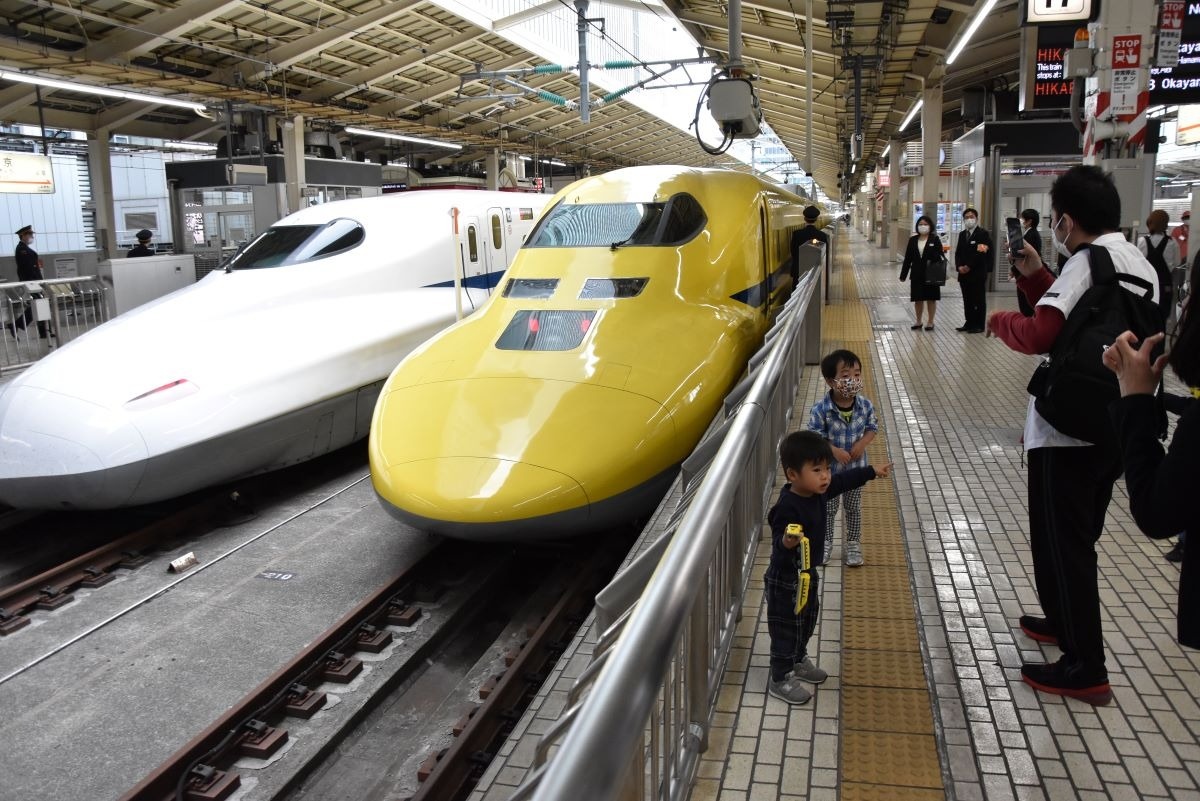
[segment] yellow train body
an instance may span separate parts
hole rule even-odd
[[[380,500],[392,514],[423,529],[469,539],[529,539],[581,535],[652,511],[681,460],[691,452],[762,339],[773,315],[790,290],[789,251],[791,232],[803,226],[803,200],[752,176],[734,172],[676,167],[637,167],[576,181],[556,196],[496,291],[477,313],[425,343],[402,362],[387,381],[375,409],[369,446],[372,480]]]

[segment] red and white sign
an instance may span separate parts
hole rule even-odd
[[[1155,62],[1155,66],[1163,68],[1179,66],[1179,48],[1181,43],[1183,19],[1185,15],[1186,3],[1181,0],[1162,0]]]
[[[1142,35],[1122,35],[1113,37],[1112,54],[1112,66],[1114,70],[1140,67],[1141,45]]]

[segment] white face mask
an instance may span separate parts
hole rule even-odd
[[[917,232],[923,235],[927,235],[930,231],[930,226],[922,224],[917,227]]]
[[[966,218],[964,221],[964,225],[966,230],[970,231],[974,230],[977,225],[977,220],[974,218]]]
[[[1051,231],[1053,244],[1056,251],[1065,258],[1069,258],[1073,255],[1071,251],[1064,242],[1070,237],[1072,232],[1067,232],[1065,236],[1060,240],[1057,234],[1058,228],[1066,217],[1060,217],[1057,223],[1053,227]]]

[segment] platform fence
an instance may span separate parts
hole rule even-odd
[[[772,501],[780,441],[786,433],[807,353],[818,352],[824,277],[823,252],[816,256],[749,366],[747,378],[729,394],[722,418],[681,467],[681,498],[662,535],[634,558],[596,598],[595,627],[600,633],[590,662],[570,689],[563,714],[543,735],[524,783],[511,796],[512,801],[593,801],[683,801],[690,793],[708,735],[767,509]]]
[[[0,373],[27,367],[52,351],[109,320],[107,287],[94,276],[76,278],[50,279],[33,282],[0,283]]]

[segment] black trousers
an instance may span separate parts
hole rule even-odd
[[[969,329],[984,329],[986,320],[986,280],[968,280],[960,281],[960,287],[963,295],[965,326]]]
[[[1052,629],[1057,632],[1064,659],[1068,665],[1078,665],[1083,676],[1106,679],[1095,544],[1101,535],[1114,484],[1121,472],[1119,451],[1115,447],[1087,446],[1036,448],[1028,452],[1028,487],[1031,546],[1036,590],[1044,613]]]
[[[807,655],[807,644],[814,632],[819,618],[819,578],[815,568],[809,570],[810,586],[807,604],[798,616],[794,611],[797,588],[797,578],[795,572],[788,576],[779,576],[768,570],[765,576],[768,632],[770,640],[770,681],[782,681],[788,672],[792,671],[794,664],[803,660]]]

